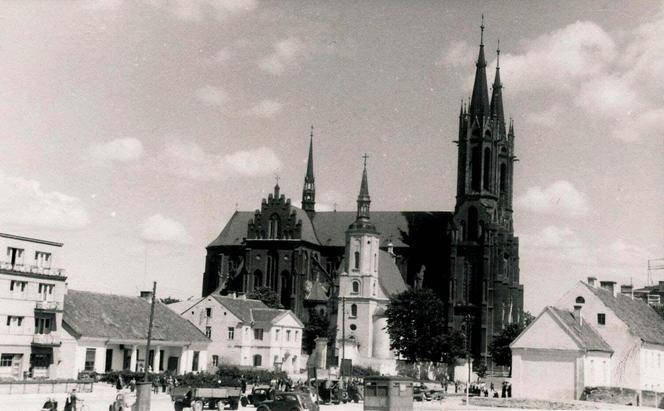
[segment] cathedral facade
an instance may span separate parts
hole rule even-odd
[[[408,287],[419,285],[435,290],[448,305],[447,320],[450,327],[470,327],[472,353],[478,357],[488,358],[488,344],[507,325],[521,320],[523,312],[523,289],[519,277],[518,238],[514,235],[512,201],[514,164],[516,160],[514,124],[505,122],[499,64],[497,66],[490,98],[486,70],[486,62],[482,37],[470,103],[462,106],[459,115],[457,189],[455,211],[369,211],[369,203],[360,201],[364,194],[361,188],[356,211],[316,211],[314,165],[313,129],[310,139],[308,160],[300,207],[294,206],[277,185],[256,211],[236,211],[216,239],[208,245],[202,294],[244,292],[267,286],[277,292],[284,307],[292,310],[306,323],[311,312],[329,317],[337,335],[336,349],[343,351],[346,337],[364,338],[368,333],[386,333],[379,327],[381,310],[391,294]],[[360,324],[352,321],[352,303],[358,312],[371,313],[371,330],[356,331]],[[385,356],[383,349],[364,341],[359,343],[358,357]],[[352,251],[355,244],[363,244],[364,249]],[[373,253],[366,257],[367,241]],[[360,294],[354,292],[357,279]],[[358,222],[364,228],[357,232]],[[366,216],[361,209],[366,204]]]

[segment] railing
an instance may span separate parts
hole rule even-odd
[[[35,308],[39,310],[54,310],[59,311],[63,310],[63,306],[62,302],[56,301],[37,301],[36,304]]]
[[[33,344],[41,345],[56,346],[61,344],[61,337],[56,333],[52,332],[47,334],[34,334],[32,339]]]
[[[35,265],[29,265],[18,263],[10,264],[12,262],[0,261],[0,269],[24,273],[29,273],[45,275],[64,276],[66,273],[65,269],[59,268],[43,267]]]

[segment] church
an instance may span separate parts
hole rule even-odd
[[[236,211],[216,239],[208,245],[202,291],[203,297],[212,293],[249,292],[258,287],[270,287],[278,294],[282,305],[292,310],[305,324],[313,311],[329,318],[333,328],[335,355],[364,363],[370,359],[393,359],[384,327],[384,310],[391,296],[410,287],[424,286],[435,290],[447,304],[446,320],[451,328],[470,328],[472,353],[475,357],[489,360],[488,347],[492,339],[509,323],[521,321],[523,312],[523,288],[519,279],[519,242],[513,231],[513,175],[516,158],[514,123],[505,121],[498,49],[496,70],[490,97],[487,77],[483,25],[472,94],[469,104],[462,104],[459,115],[457,184],[456,203],[454,211],[371,211],[366,156],[356,211],[317,211],[312,127],[300,208],[281,192],[278,183],[256,211]]]

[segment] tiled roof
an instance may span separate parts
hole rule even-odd
[[[74,334],[76,338],[84,337],[103,338],[118,340],[140,340],[147,339],[150,311],[150,302],[143,298],[73,290],[69,289],[65,297],[63,321]],[[154,341],[166,341],[181,342],[185,341],[200,342],[210,342],[203,333],[195,326],[161,303],[156,303],[155,307],[152,337]]]
[[[611,348],[597,332],[586,322],[581,322],[575,318],[572,312],[558,308],[549,306],[547,309],[551,310],[564,324],[572,334],[574,334],[586,350],[597,351],[614,352]]]
[[[174,303],[168,304],[165,306],[179,314],[181,314],[200,302],[204,297],[196,297],[194,298],[190,298],[186,300]]]
[[[286,310],[265,308],[261,309],[252,309],[252,314],[255,322],[266,322],[270,323],[283,315],[289,312]]]
[[[452,212],[434,211],[371,211],[370,217],[381,237],[381,247],[385,247],[390,239],[395,247],[408,247],[408,236],[414,228],[421,230],[432,230],[444,234],[453,217]],[[350,224],[354,223],[356,216],[356,211],[344,211],[316,212],[312,220],[301,208],[290,206],[295,210],[297,218],[302,220],[302,240],[325,246],[345,247],[345,233]],[[208,247],[234,245],[241,245],[246,237],[248,223],[254,216],[254,212],[235,212],[219,235]]]
[[[407,286],[400,272],[390,254],[384,250],[380,250],[379,255],[379,282],[382,289],[387,297],[400,293],[406,290]]]
[[[621,320],[628,326],[631,332],[646,342],[657,344],[664,344],[664,320],[646,303],[638,299],[633,299],[627,296],[620,294],[614,297],[610,291],[583,283],[589,289]]]
[[[215,299],[243,322],[247,323],[247,324],[254,320],[252,316],[252,309],[258,309],[269,308],[261,300],[236,298],[216,295],[212,295]]]

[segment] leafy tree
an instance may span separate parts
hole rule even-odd
[[[431,289],[409,289],[391,298],[390,302],[386,311],[387,321],[387,328],[390,338],[390,348],[395,350],[409,362],[425,361],[450,363],[464,354],[464,336],[458,331],[448,329],[445,319],[446,305]]]
[[[657,305],[652,305],[652,307],[658,314],[663,320],[664,318],[664,305],[662,304],[655,304]]]
[[[170,296],[167,296],[169,297],[159,299],[161,302],[166,305],[176,303],[181,301],[180,299],[174,298]]]
[[[524,325],[519,323],[513,323],[506,326],[497,337],[494,338],[489,347],[489,351],[493,360],[496,365],[505,366],[511,366],[511,350],[509,346],[514,340],[524,329]]]
[[[302,343],[303,348],[307,353],[311,353],[315,347],[315,339],[319,337],[328,337],[329,324],[329,319],[325,316],[321,314],[311,307],[308,312],[308,320],[304,327]]]
[[[269,287],[259,287],[248,293],[246,298],[259,300],[271,308],[276,308],[280,309],[284,307],[281,305],[279,295],[273,290]]]
[[[526,310],[523,314],[523,319],[522,319],[524,327],[524,329],[534,321],[536,317],[529,312],[527,311]]]

